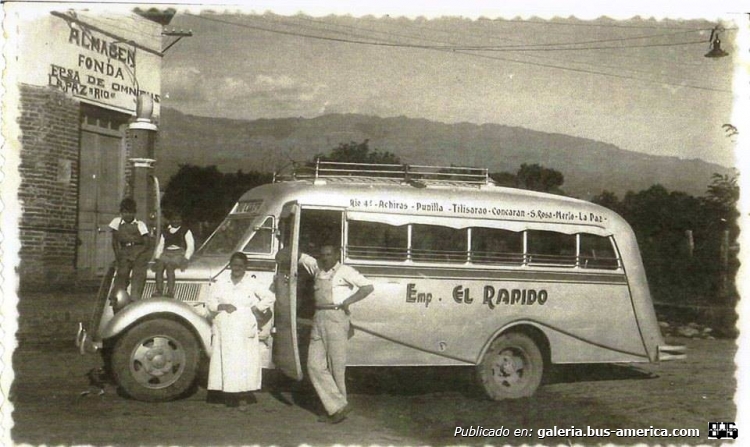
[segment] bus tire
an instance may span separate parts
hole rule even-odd
[[[494,400],[512,399],[531,396],[541,383],[544,366],[543,356],[535,341],[528,336],[519,332],[509,332],[498,337],[493,341],[477,367],[477,373],[478,379],[488,397]]]
[[[112,353],[112,368],[116,382],[125,394],[137,400],[153,402],[174,400],[188,393],[192,389],[197,377],[200,355],[200,345],[194,334],[187,328],[178,322],[165,319],[156,319],[139,323],[119,338]]]

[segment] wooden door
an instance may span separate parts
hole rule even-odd
[[[94,279],[105,274],[114,257],[111,247],[111,236],[108,226],[112,219],[119,214],[119,203],[121,199],[124,182],[124,126],[125,118],[103,114],[99,116],[92,114],[83,114],[81,129],[80,150],[78,229],[79,243],[77,257],[78,278],[84,280]]]

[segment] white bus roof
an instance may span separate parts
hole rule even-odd
[[[344,209],[351,218],[369,220],[367,214],[411,216],[407,220],[412,223],[428,223],[433,219],[457,218],[477,222],[491,220],[495,221],[518,222],[518,230],[521,226],[540,228],[548,224],[563,228],[567,227],[571,233],[586,227],[586,231],[605,236],[623,230],[631,232],[629,225],[615,212],[587,201],[558,195],[498,186],[482,170],[479,175],[469,174],[465,177],[455,177],[455,172],[439,173],[438,177],[412,176],[413,170],[404,176],[404,170],[369,173],[375,175],[355,175],[350,172],[277,177],[276,183],[259,187],[247,192],[239,201],[251,201],[263,198],[267,206],[281,207],[284,203],[295,201],[301,205]],[[392,218],[391,224],[404,224],[396,218]],[[275,215],[278,211],[269,208],[268,212]],[[446,169],[476,169],[451,167]]]

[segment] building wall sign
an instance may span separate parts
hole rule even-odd
[[[136,112],[136,99],[141,91],[153,97],[155,115],[159,114],[160,95],[161,43],[161,29],[158,25],[140,24],[141,28],[146,27],[135,39],[127,29],[128,21],[147,22],[137,15],[118,17],[119,27],[111,27],[109,21],[96,17],[85,17],[53,12],[50,16],[40,19],[44,27],[48,32],[33,31],[25,44],[34,47],[24,51],[28,59],[21,63],[29,69],[21,71],[21,82],[30,84],[51,86],[90,104],[132,114]],[[144,34],[152,38],[144,40]]]

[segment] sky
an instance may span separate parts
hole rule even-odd
[[[296,117],[310,118],[331,113],[356,113],[384,117],[403,116],[449,123],[500,124],[594,139],[633,151],[691,159],[697,158],[727,166],[735,165],[735,140],[721,125],[733,123],[733,73],[736,61],[738,28],[749,22],[732,4],[719,2],[692,15],[667,9],[640,12],[642,18],[625,19],[638,11],[623,11],[617,20],[611,10],[549,8],[534,2],[524,11],[514,2],[506,9],[485,10],[465,8],[457,11],[411,7],[403,17],[399,6],[383,7],[371,16],[361,9],[305,8],[304,4],[266,11],[224,7],[180,8],[168,28],[193,32],[169,49],[163,58],[162,105],[193,115],[248,119]],[[730,57],[707,59],[712,31],[719,24],[723,29],[718,35]],[[565,19],[537,18],[558,14]]]

